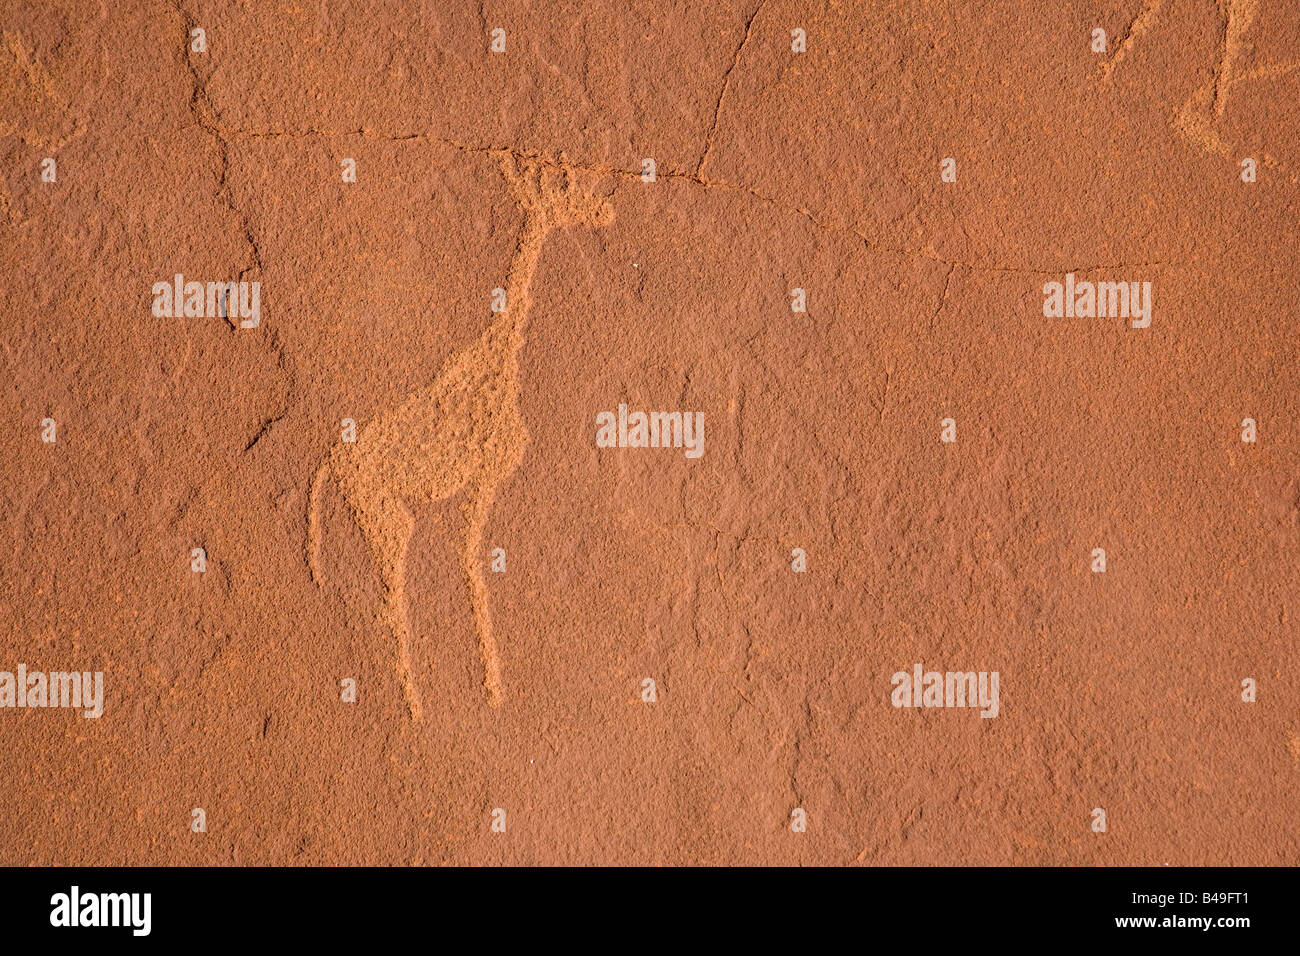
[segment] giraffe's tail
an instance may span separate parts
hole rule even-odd
[[[329,471],[330,460],[328,455],[317,470],[313,478],[309,494],[307,516],[307,560],[313,581],[319,586],[323,583],[323,575],[320,564],[321,522],[319,501],[321,489]]]

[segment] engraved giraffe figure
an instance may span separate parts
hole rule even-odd
[[[308,503],[308,561],[314,581],[321,584],[319,498],[325,479],[331,472],[376,560],[384,591],[381,618],[397,640],[397,666],[412,719],[422,720],[421,700],[412,678],[411,633],[405,598],[405,566],[414,520],[405,503],[410,500],[441,501],[465,491],[462,509],[466,521],[463,564],[484,665],[484,683],[491,706],[500,704],[501,678],[480,554],[483,531],[498,487],[516,470],[523,457],[529,436],[518,407],[519,383],[518,350],[523,346],[531,304],[530,287],[545,239],[552,229],[575,223],[596,228],[610,223],[614,214],[609,202],[578,190],[571,168],[518,157],[504,150],[497,155],[509,187],[524,213],[524,223],[506,282],[506,307],[472,345],[450,359],[432,384],[409,395],[400,406],[374,418],[358,433],[356,443],[335,445],[314,476]]]

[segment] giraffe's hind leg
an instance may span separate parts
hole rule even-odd
[[[414,523],[412,515],[395,495],[382,491],[364,497],[355,509],[358,523],[369,542],[378,564],[384,589],[383,619],[397,640],[397,669],[412,718],[418,722],[422,719],[421,700],[412,678],[411,652],[411,635],[406,605],[405,580],[407,554]]]
[[[470,499],[465,506],[467,525],[464,565],[469,586],[472,610],[480,642],[485,674],[484,681],[489,704],[494,707],[500,703],[501,683],[499,660],[492,629],[489,601],[483,574],[483,563],[481,551],[482,537],[495,491],[494,485],[485,483],[470,488]]]

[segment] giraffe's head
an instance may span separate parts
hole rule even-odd
[[[613,205],[607,196],[601,195],[597,188],[601,174],[567,162],[562,152],[558,160],[537,156],[522,156],[516,153],[504,153],[502,159],[502,168],[510,188],[526,211],[542,217],[554,225],[579,224],[595,227],[605,226],[614,219]]]

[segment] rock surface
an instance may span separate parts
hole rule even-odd
[[[49,709],[0,709],[0,864],[349,864],[364,863],[1299,864],[1300,392],[1297,369],[1300,23],[1287,3],[1101,0],[1064,3],[411,3],[15,3],[0,8],[0,240],[4,248],[0,408],[0,667],[104,672],[104,716]],[[155,317],[151,287],[176,275],[261,285],[260,323],[251,329],[221,317]],[[596,415],[618,407],[702,412],[705,451],[596,447]],[[1000,673],[1000,711],[891,707],[891,674],[925,669]],[[1153,283],[1153,320],[1043,317],[1044,283],[1078,279]],[[313,478],[339,446],[343,419],[357,422],[361,508],[332,475],[309,522]],[[609,214],[556,215],[569,194]],[[315,522],[321,582],[306,556]],[[502,547],[507,571],[481,573]]]

